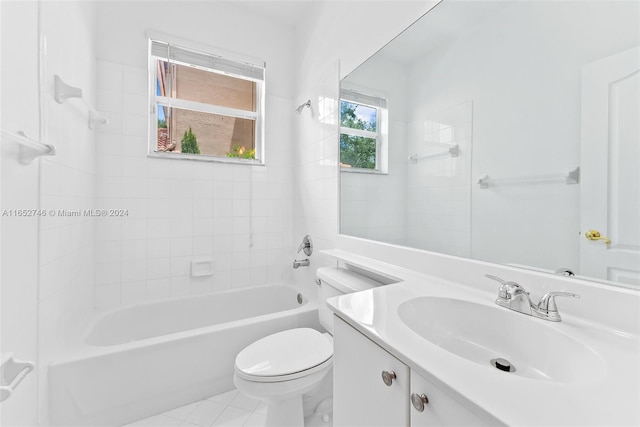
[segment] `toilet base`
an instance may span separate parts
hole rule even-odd
[[[332,360],[330,359],[307,375],[290,380],[269,382],[251,381],[241,377],[236,370],[234,377],[234,383],[239,391],[243,394],[267,402],[267,411],[265,427],[277,427],[281,426],[292,427],[304,427],[304,415],[303,396],[314,391],[324,383],[328,373],[332,373]]]
[[[265,421],[265,427],[304,427],[304,420],[302,400],[302,396],[298,395],[288,399],[278,400],[272,400],[268,401],[266,418]]]

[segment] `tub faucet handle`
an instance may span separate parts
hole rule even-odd
[[[310,256],[312,254],[313,250],[313,245],[311,237],[308,235],[306,235],[297,250],[297,253],[300,253],[302,250],[306,256]]]

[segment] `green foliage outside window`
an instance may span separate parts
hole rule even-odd
[[[255,149],[248,150],[243,146],[233,145],[231,152],[227,152],[227,157],[232,158],[255,159]]]
[[[192,131],[191,126],[187,132],[186,130],[182,139],[181,144],[181,152],[184,153],[196,154],[200,154],[200,150],[198,146],[196,136]]]
[[[376,139],[362,136],[358,136],[341,133],[340,138],[340,160],[343,165],[348,167],[368,169],[376,169],[376,155],[377,143]],[[377,124],[375,115],[368,121],[363,120],[356,115],[357,104],[345,101],[341,101],[340,106],[340,113],[341,127],[376,132]]]

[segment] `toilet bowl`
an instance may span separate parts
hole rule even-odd
[[[318,310],[320,323],[328,332],[324,333],[308,328],[298,328],[276,333],[262,338],[248,346],[237,355],[235,363],[234,383],[239,391],[248,396],[267,402],[267,412],[265,427],[286,426],[303,427],[304,421],[303,396],[313,392],[332,371],[333,345],[333,316],[326,304],[327,298],[376,287],[381,283],[347,269],[334,267],[325,267],[317,270],[319,289],[319,306]]]
[[[268,402],[266,426],[302,426],[304,421],[302,396],[317,387],[331,369],[333,352],[332,341],[323,334],[311,328],[297,328],[270,335],[255,342],[240,352],[236,359],[234,381],[237,388],[244,394]]]

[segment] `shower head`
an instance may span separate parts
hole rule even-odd
[[[296,110],[296,111],[299,115],[305,107],[311,107],[311,100],[308,100],[308,101],[300,105]]]

